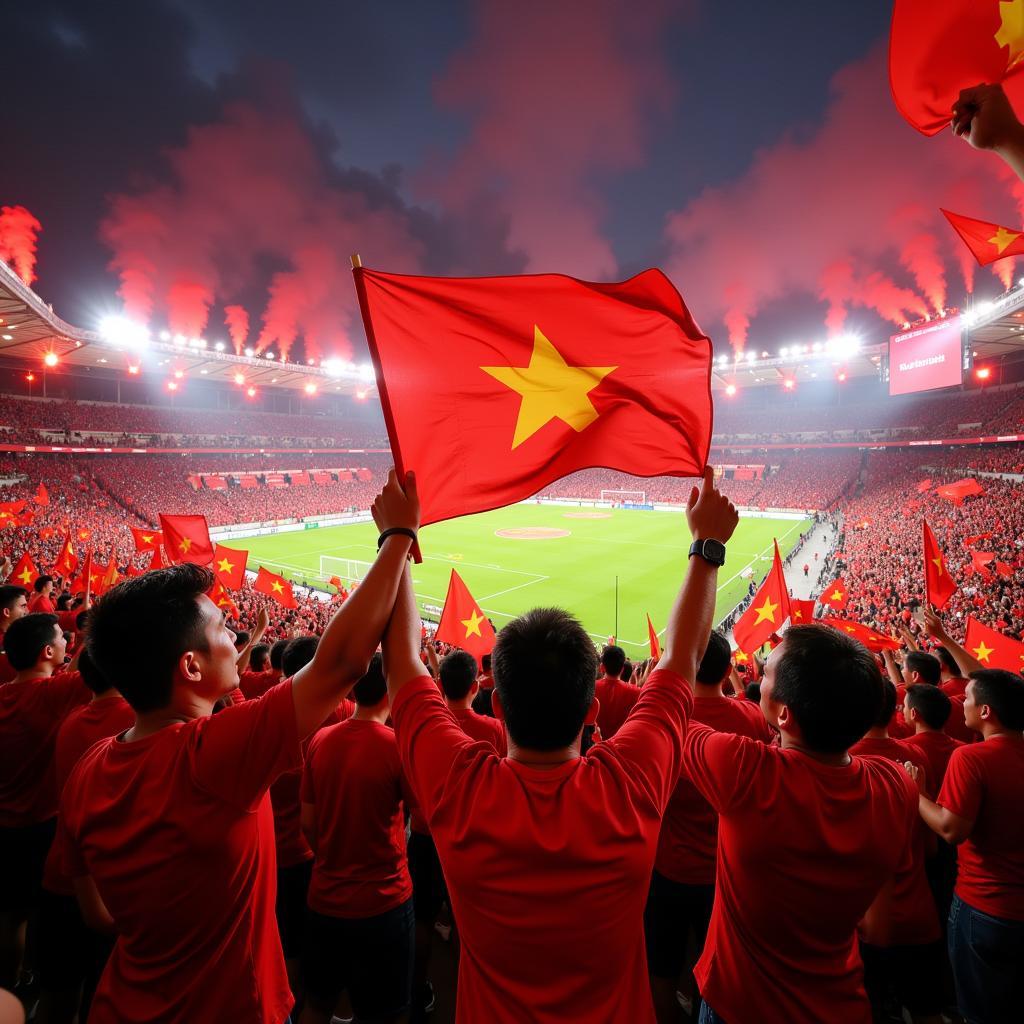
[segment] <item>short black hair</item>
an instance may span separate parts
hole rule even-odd
[[[883,700],[883,678],[876,660],[863,644],[829,626],[809,624],[792,627],[786,632],[775,667],[773,700],[789,707],[802,732],[804,740],[812,750],[824,753],[842,753],[864,736],[878,718]]]
[[[214,585],[214,574],[208,568],[182,563],[126,579],[101,597],[92,609],[87,649],[98,668],[136,711],[142,713],[166,707],[171,700],[175,665],[185,650],[207,650],[204,621],[198,599]]]
[[[2,585],[0,588],[0,610],[11,608],[22,596],[27,597],[28,591],[23,587],[12,585]]]
[[[730,669],[732,655],[731,648],[728,641],[722,633],[716,630],[712,630],[706,647],[696,673],[696,682],[711,684],[720,684],[728,674]]]
[[[887,727],[893,719],[897,705],[897,693],[895,685],[890,680],[883,677],[882,682],[882,698],[877,715],[873,723],[873,727]]]
[[[467,696],[476,680],[478,672],[475,658],[465,650],[456,649],[444,657],[439,664],[438,674],[442,692],[450,700],[462,700]]]
[[[950,651],[945,646],[937,646],[934,650],[935,655],[946,670],[956,676],[961,676],[961,671],[955,659]]]
[[[608,645],[604,647],[601,656],[601,663],[608,675],[617,676],[621,673],[626,662],[626,654],[623,648],[616,645]]]
[[[284,652],[290,642],[289,638],[285,638],[276,641],[270,649],[270,660],[271,668],[278,670],[282,670],[282,661]]]
[[[999,669],[983,669],[971,673],[970,678],[974,681],[973,692],[975,705],[989,705],[1003,727],[1017,733],[1024,731],[1024,679],[1012,672]]]
[[[627,659],[620,673],[620,679],[625,682],[630,682],[632,678],[634,670],[634,666],[632,662]]]
[[[53,583],[53,577],[44,573],[36,579],[33,586],[36,593],[41,593],[47,583]]]
[[[250,639],[251,635],[248,630],[241,629],[235,632],[235,646],[239,651],[247,645]]]
[[[949,719],[952,708],[952,702],[948,695],[937,686],[926,684],[914,684],[906,687],[905,700],[907,707],[914,710],[926,725],[935,730],[941,730]]]
[[[747,700],[757,703],[760,701],[761,689],[760,681],[753,681],[746,684],[745,693]]]
[[[319,644],[319,637],[312,635],[303,635],[292,639],[287,642],[282,655],[281,666],[283,676],[287,678],[295,675],[299,670],[312,661]]]
[[[491,668],[491,653],[482,655],[481,660],[482,671],[485,673],[490,672]]]
[[[78,670],[88,688],[95,694],[103,694],[113,689],[110,683],[95,664],[87,649],[83,649],[78,655]]]
[[[502,705],[509,734],[516,746],[536,750],[556,750],[572,743],[579,734],[594,697],[597,663],[597,656],[591,639],[579,621],[568,612],[557,608],[539,608],[517,617],[504,626],[498,635],[492,657],[495,686]]]
[[[72,600],[72,596],[70,593],[64,592],[57,597],[56,605],[55,606],[58,611],[67,611]]]
[[[387,685],[383,670],[382,655],[377,651],[371,658],[367,671],[354,686],[352,693],[357,704],[363,707],[373,707],[379,704],[387,694]]]
[[[904,667],[907,672],[917,672],[924,683],[936,686],[941,682],[941,662],[936,656],[926,652],[918,651],[909,651],[905,657],[904,662]]]
[[[47,613],[30,613],[12,622],[4,635],[4,647],[10,666],[17,671],[21,671],[32,668],[37,662],[44,648],[55,643],[54,627],[58,625],[58,617]]]
[[[261,642],[252,646],[250,653],[250,667],[258,667],[257,670],[263,670],[269,660],[270,645]]]

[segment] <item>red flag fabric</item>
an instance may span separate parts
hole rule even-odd
[[[863,624],[840,618],[827,617],[820,620],[820,624],[829,626],[847,634],[863,643],[870,650],[877,653],[885,649],[898,650],[903,646],[900,641],[878,632]]]
[[[660,659],[661,655],[661,650],[658,635],[653,626],[649,614],[647,614],[647,621],[649,636],[650,657],[656,661]]]
[[[821,603],[837,611],[845,610],[849,601],[849,594],[845,584],[844,580],[840,577],[824,589],[819,599]]]
[[[923,493],[931,489],[933,481],[929,478],[920,482],[919,482],[916,488],[917,493]]]
[[[968,616],[964,647],[986,668],[997,668],[1019,673],[1024,666],[1024,644],[978,622],[973,616]]]
[[[987,532],[976,535],[967,536],[964,541],[964,545],[969,548],[973,547],[981,540],[992,539],[993,533],[991,532]]]
[[[267,595],[286,608],[293,608],[297,607],[291,584],[282,577],[267,570],[260,565],[254,587],[256,591]]]
[[[895,103],[902,116],[921,133],[934,136],[951,122],[951,109],[961,90],[982,83],[1003,83],[1012,101],[1022,98],[1022,80],[1018,73],[1024,53],[1024,43],[1018,3],[987,0],[896,0],[891,25],[889,55],[890,84]]]
[[[48,506],[50,503],[47,489],[44,483],[40,482],[35,498],[35,503],[40,506]]]
[[[992,579],[992,573],[988,566],[994,559],[994,553],[971,550],[971,566],[986,580]]]
[[[167,515],[160,513],[159,518],[164,539],[164,546],[168,561],[172,563],[180,563],[187,562],[198,565],[208,566],[213,559],[213,545],[211,541],[205,516],[199,515]]]
[[[240,617],[239,609],[230,594],[221,581],[217,579],[208,594],[208,595],[220,609],[225,610],[238,621]]]
[[[76,535],[79,540],[83,542],[88,541],[91,537],[91,528],[79,528]]]
[[[64,542],[61,549],[61,552],[54,566],[52,574],[67,577],[76,571],[79,563],[70,534],[66,534]]]
[[[110,562],[103,574],[101,581],[102,592],[105,593],[118,583],[120,577],[115,559],[112,556]]]
[[[998,560],[994,562],[995,571],[1001,576],[1005,578],[1011,578],[1014,572],[1013,567],[1009,564]]]
[[[161,555],[161,548],[158,546],[153,549],[151,560],[149,565],[147,571],[164,568],[168,564]]]
[[[82,564],[81,571],[71,587],[73,593],[84,593],[88,588],[93,596],[99,596],[100,591],[101,573],[93,563],[92,552],[88,551]]]
[[[130,527],[131,532],[135,543],[135,548],[137,552],[144,552],[153,551],[163,543],[163,536],[161,532],[157,530],[142,529],[134,527]]]
[[[792,599],[790,603],[791,610],[790,615],[791,625],[805,625],[814,622],[814,616],[815,600],[802,600]]]
[[[483,655],[488,654],[493,650],[496,638],[493,628],[456,571],[452,569],[446,599],[435,636],[439,640],[454,645],[473,655],[479,662]]]
[[[1024,231],[1017,231],[997,224],[968,217],[942,209],[941,211],[981,266],[986,266],[1000,259],[1024,253]]]
[[[791,613],[790,602],[777,542],[775,540],[773,564],[751,604],[735,625],[733,633],[738,646],[747,653],[756,651],[778,630]]]
[[[23,512],[27,504],[26,500],[20,500],[15,502],[0,502],[0,526],[4,527],[15,524],[17,519]]]
[[[355,280],[396,466],[417,471],[422,525],[512,504],[574,470],[599,466],[643,476],[700,476],[708,459],[712,420],[710,385],[712,349],[671,282],[657,269],[616,284],[587,283],[560,275],[451,279],[393,275],[357,268]]]
[[[30,590],[40,574],[34,562],[28,553],[24,553],[15,566],[6,582],[12,585],[20,586]]]
[[[40,539],[44,541],[51,539],[55,534],[56,531],[51,527],[44,527],[40,532]]]
[[[343,581],[336,575],[332,575],[328,581],[329,585],[333,586],[340,591],[343,587]]]
[[[933,533],[926,520],[922,520],[923,528],[924,572],[925,578],[926,600],[937,609],[943,608],[958,588],[949,574],[941,551]]]
[[[969,496],[984,494],[984,489],[975,478],[966,478],[937,488],[935,492],[938,496],[946,498],[958,506],[962,505],[963,499]]]
[[[248,551],[225,547],[218,544],[215,549],[213,559],[213,569],[218,579],[227,587],[234,590],[241,589],[243,585],[248,555]]]

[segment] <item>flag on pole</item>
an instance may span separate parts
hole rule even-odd
[[[51,574],[67,577],[76,571],[79,563],[70,534],[66,534],[60,553]]]
[[[168,563],[163,559],[161,552],[161,547],[158,546],[153,549],[150,563],[147,570],[148,571],[165,568]]]
[[[130,527],[131,532],[135,543],[135,548],[137,552],[146,552],[153,551],[163,543],[163,536],[159,530]]]
[[[207,567],[213,559],[213,545],[210,538],[206,518],[202,515],[167,515],[160,513],[159,518],[164,539],[164,546],[168,560],[173,563],[190,563]]]
[[[791,625],[805,625],[814,622],[814,614],[815,602],[813,599],[809,600],[804,600],[792,599],[790,605],[791,610],[790,615],[790,619]]]
[[[495,634],[492,626],[470,593],[466,585],[456,571],[452,569],[446,598],[435,637],[439,640],[460,648],[473,655],[479,663],[482,656],[491,652],[495,643]]]
[[[838,618],[827,617],[819,620],[820,624],[829,626],[848,635],[864,644],[870,650],[877,653],[886,649],[897,650],[901,649],[902,645],[900,641],[874,630],[867,626],[857,622]]]
[[[844,580],[840,577],[824,589],[819,599],[821,603],[838,611],[846,610],[849,599],[849,594],[845,584]]]
[[[353,272],[396,467],[417,471],[422,525],[509,505],[573,471],[598,465],[642,476],[700,476],[708,460],[712,421],[710,386],[712,349],[671,282],[658,270],[649,270],[619,284],[594,284],[555,274],[454,279],[387,274],[359,267]]]
[[[957,586],[949,574],[936,539],[926,520],[922,520],[923,530],[924,570],[925,578],[926,600],[937,610],[942,609],[957,590]]]
[[[47,489],[44,483],[40,482],[35,498],[35,503],[40,506],[48,506],[50,503]]]
[[[248,551],[229,548],[218,544],[215,549],[213,559],[213,566],[216,576],[226,587],[234,590],[241,589],[243,584],[248,555]]]
[[[239,609],[230,594],[221,581],[217,579],[208,594],[219,609],[225,610],[238,621],[240,618]]]
[[[661,650],[658,635],[653,626],[649,614],[647,614],[647,623],[649,635],[650,657],[655,661],[659,660],[661,656]]]
[[[260,565],[254,587],[255,591],[269,596],[286,608],[296,608],[297,604],[293,592],[291,583],[280,576],[270,572]]]
[[[737,646],[749,653],[758,650],[782,625],[791,613],[789,596],[778,546],[775,540],[773,564],[752,602],[736,624],[733,631]]]
[[[961,215],[942,209],[941,211],[980,265],[986,266],[1002,258],[1024,253],[1024,231],[1018,231],[990,222],[979,220]]]
[[[116,585],[120,578],[116,562],[112,554],[110,561],[103,574],[100,583],[102,589],[102,593],[108,592],[112,587]]]
[[[34,562],[28,553],[23,553],[6,582],[12,585],[20,586],[26,589],[31,589],[40,574]]]
[[[972,616],[968,616],[964,647],[986,668],[997,668],[1019,673],[1024,667],[1024,644],[982,624]]]

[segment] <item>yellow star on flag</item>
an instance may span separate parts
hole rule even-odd
[[[830,595],[830,600],[840,601],[844,598],[844,594],[841,590],[837,589]]]
[[[1024,58],[1024,0],[1003,0],[999,5],[1001,23],[999,31],[995,35],[995,41],[1000,48],[1008,47],[1007,70],[1013,67]]]
[[[738,663],[747,663],[749,660],[748,656],[742,651],[737,650],[735,654],[735,661]]]
[[[26,585],[30,582],[32,577],[32,574],[26,567],[18,576]]]
[[[1020,233],[1010,231],[1002,226],[999,226],[995,235],[988,239],[989,243],[995,245],[999,254],[1003,254],[1004,250],[1020,237]]]
[[[757,612],[757,617],[754,624],[755,626],[764,621],[769,621],[775,624],[775,612],[780,606],[771,602],[770,597],[766,596],[764,604],[760,607],[755,609]]]
[[[513,450],[554,419],[559,419],[579,433],[597,419],[599,415],[588,396],[617,366],[570,366],[539,327],[535,325],[534,346],[528,367],[484,366],[480,369],[520,395],[521,401],[512,446]]]
[[[973,650],[973,652],[978,660],[979,661],[988,664],[989,662],[989,657],[994,651],[994,649],[987,647],[983,641]]]
[[[472,634],[482,638],[480,627],[480,623],[484,621],[483,616],[479,616],[475,608],[471,614],[470,618],[466,620],[460,620],[462,625],[466,627],[466,638],[468,639]]]
[[[937,571],[940,576],[943,574],[944,570],[943,561],[941,555],[940,555],[930,560],[937,566]]]
[[[152,544],[154,540],[154,536],[143,535],[142,538],[144,542],[148,544]]]
[[[190,549],[192,543],[190,537],[185,537],[181,539],[179,546],[182,553],[187,553]]]
[[[277,593],[283,593],[283,586],[281,582],[277,580],[274,580],[271,585],[273,590]]]
[[[233,571],[234,566],[225,558],[218,562],[218,571],[225,573],[229,573]]]
[[[802,619],[802,611],[798,606],[793,613],[793,619]]]

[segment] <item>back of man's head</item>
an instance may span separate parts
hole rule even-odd
[[[876,728],[885,728],[890,724],[895,713],[897,705],[897,693],[895,685],[888,679],[882,677],[882,688],[881,703],[872,726]]]
[[[379,652],[373,655],[366,673],[362,676],[353,689],[353,698],[360,707],[369,708],[376,707],[384,700],[387,694],[386,679],[384,675],[382,657]]]
[[[951,714],[952,703],[948,695],[937,686],[925,684],[915,684],[906,687],[905,702],[907,709],[914,711],[919,719],[929,728],[935,730],[943,729]]]
[[[33,584],[34,590],[37,594],[43,592],[47,585],[53,583],[53,577],[49,575],[43,574],[38,577]]]
[[[461,701],[468,695],[476,680],[478,672],[475,658],[466,651],[457,649],[451,652],[442,659],[439,665],[439,679],[442,691],[447,699],[454,701]]]
[[[607,676],[620,676],[626,663],[626,655],[624,649],[616,645],[608,645],[604,647],[601,656],[601,663]]]
[[[971,673],[973,698],[976,707],[987,705],[998,721],[1005,728],[1016,733],[1024,732],[1024,679],[1012,672],[998,669],[985,669]]]
[[[171,702],[175,670],[180,657],[188,650],[207,651],[209,647],[205,632],[206,625],[199,600],[214,584],[214,574],[208,569],[187,563],[182,563],[124,580],[100,598],[91,610],[87,648],[96,666],[137,712],[143,713],[165,707]]]
[[[282,654],[281,667],[283,676],[289,678],[295,675],[299,670],[312,661],[319,644],[319,637],[312,635],[303,635],[292,639],[287,642]]]
[[[55,615],[43,613],[32,613],[24,616],[12,623],[6,631],[4,643],[6,654],[12,668],[19,672],[33,668],[40,660],[46,647],[54,644],[58,620]]]
[[[491,653],[482,655],[481,660],[481,669],[483,673],[490,673],[491,669]]]
[[[729,673],[731,662],[731,648],[725,636],[717,630],[713,630],[710,634],[709,639],[696,673],[696,681],[703,684],[716,685],[721,683]]]
[[[110,683],[96,665],[87,649],[83,649],[78,656],[78,670],[88,688],[96,695],[102,695],[113,689]]]
[[[270,667],[278,671],[282,670],[282,661],[284,653],[290,642],[287,638],[277,640],[270,649]]]
[[[266,671],[270,666],[269,658],[270,646],[265,643],[257,643],[252,648],[250,652],[250,669],[253,671]]]
[[[942,669],[953,676],[960,676],[961,672],[957,663],[949,650],[943,646],[939,646],[934,649],[935,656],[939,659]]]
[[[941,674],[942,666],[939,658],[927,652],[911,651],[905,656],[904,665],[906,674],[917,672],[919,678],[919,682],[938,686],[941,681]]]
[[[799,727],[804,741],[811,750],[823,753],[842,753],[863,737],[879,717],[884,698],[881,672],[873,656],[862,644],[830,627],[821,625],[792,626],[786,633],[783,642],[772,654],[774,673],[771,700],[787,706]]]
[[[530,611],[509,622],[498,634],[492,658],[495,686],[509,734],[516,745],[526,749],[551,751],[569,746],[579,734],[594,698],[597,658],[592,641],[577,619],[562,609],[543,608]]]
[[[251,637],[249,630],[239,629],[235,635],[235,647],[240,651],[247,645]]]
[[[746,684],[745,691],[746,699],[756,703],[760,703],[761,687],[759,681],[753,681]]]

